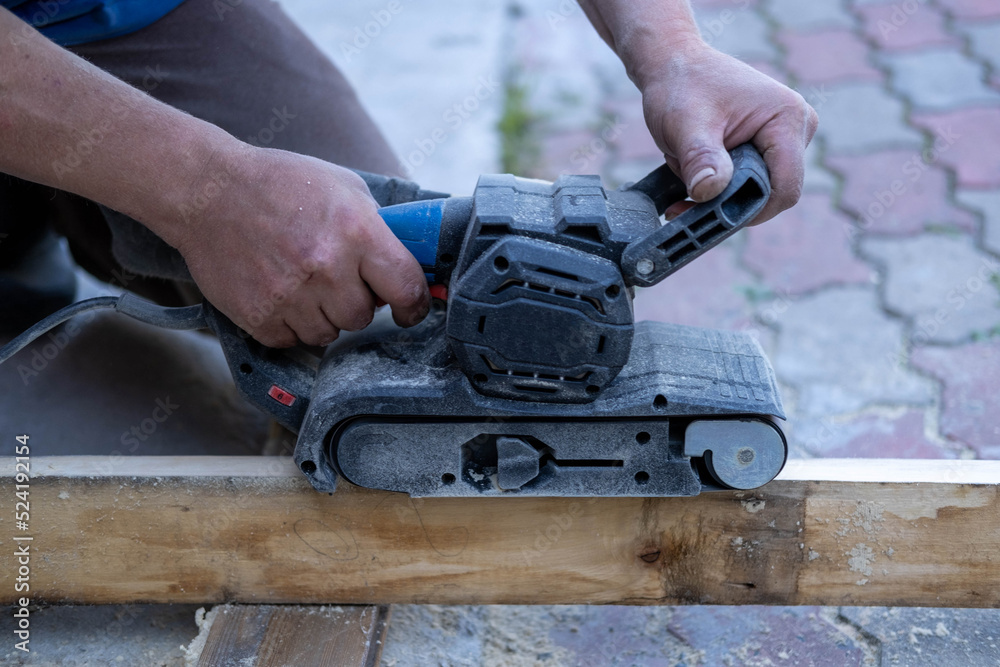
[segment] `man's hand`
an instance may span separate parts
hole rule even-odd
[[[692,199],[705,202],[721,193],[732,177],[733,165],[726,151],[750,140],[762,154],[770,172],[772,196],[754,224],[762,222],[797,203],[803,185],[804,152],[817,128],[818,116],[799,94],[741,62],[708,46],[701,38],[687,0],[579,0],[582,8],[604,40],[616,51],[642,95],[645,118],[651,134],[673,170],[682,178]]]
[[[428,289],[419,265],[378,216],[376,205],[361,179],[351,172],[322,161],[282,151],[250,147],[216,127],[156,101],[56,45],[6,11],[0,10],[0,171],[79,194],[135,218],[181,252],[202,293],[225,314],[265,345],[290,346],[298,341],[322,346],[336,338],[340,330],[356,330],[369,324],[378,299],[391,305],[395,321],[404,327],[417,323],[429,309]]]
[[[667,63],[651,71],[642,85],[644,114],[651,134],[673,170],[681,176],[692,199],[699,202],[709,200],[721,193],[732,177],[733,165],[727,150],[749,141],[760,151],[769,169],[773,194],[754,224],[766,221],[797,202],[803,186],[804,151],[816,131],[818,120],[817,114],[800,95],[747,65],[701,43],[673,54]]]
[[[289,347],[299,340],[312,345],[329,345],[342,330],[360,330],[370,323],[378,299],[391,305],[395,323],[408,327],[422,320],[429,308],[428,287],[420,266],[377,214],[377,206],[363,181],[353,172],[319,160],[278,150],[241,147],[235,156],[222,157],[227,176],[214,179],[222,184],[220,191],[189,223],[178,247],[203,295],[257,340],[271,347]],[[212,177],[211,167],[203,173]]]

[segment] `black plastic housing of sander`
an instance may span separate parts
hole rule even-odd
[[[448,288],[447,304],[413,330],[374,326],[359,334],[342,336],[319,362],[259,345],[206,303],[206,319],[217,333],[241,394],[299,434],[293,458],[317,491],[333,492],[339,475],[355,484],[424,496],[527,495],[692,495],[709,488],[755,488],[775,477],[783,465],[788,448],[774,418],[785,418],[772,369],[758,343],[748,334],[633,321],[634,288],[655,284],[754,220],[771,194],[766,168],[758,153],[748,144],[732,151],[735,175],[723,194],[662,223],[663,210],[685,197],[684,186],[665,165],[637,183],[615,191],[605,190],[597,176],[562,176],[552,184],[502,175],[481,176],[473,196],[445,199],[436,262],[425,269]]]

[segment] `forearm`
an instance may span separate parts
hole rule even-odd
[[[703,46],[688,0],[578,0],[581,7],[597,31],[622,60],[630,77],[640,88],[658,69],[669,66],[690,46]]]
[[[136,218],[174,246],[179,246],[186,234],[187,216],[183,214],[203,179],[210,178],[211,164],[226,164],[222,157],[238,150],[239,142],[218,128],[161,103],[50,42],[7,11],[0,8],[0,171],[79,194]]]

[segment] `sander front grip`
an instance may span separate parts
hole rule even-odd
[[[748,224],[760,213],[769,198],[771,190],[767,167],[757,150],[750,144],[744,144],[730,151],[734,166],[733,178],[721,194],[708,202],[697,204],[645,237],[632,242],[621,258],[622,272],[628,285],[652,286]],[[443,197],[438,199],[425,199],[381,207],[379,213],[388,226],[423,267],[429,282],[447,283],[473,215],[474,202],[472,197]],[[682,180],[665,163],[636,183],[623,187],[624,191],[643,193],[653,202],[658,215],[662,215],[669,206],[686,198],[688,193]]]

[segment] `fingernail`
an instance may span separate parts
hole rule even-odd
[[[688,186],[688,191],[689,195],[692,194],[701,182],[716,175],[716,170],[711,167],[706,167],[700,171],[692,178],[690,183]]]

